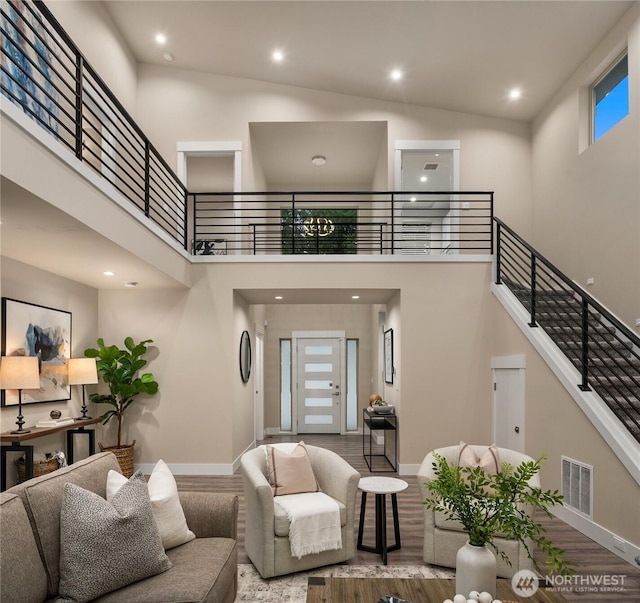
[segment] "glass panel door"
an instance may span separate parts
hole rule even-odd
[[[340,433],[341,375],[341,338],[299,338],[297,342],[297,433]]]

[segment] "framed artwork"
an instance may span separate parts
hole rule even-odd
[[[390,328],[384,332],[384,375],[385,383],[389,384],[393,384],[393,375],[394,371],[393,366],[393,329]]]
[[[22,404],[69,400],[71,390],[68,384],[66,363],[70,356],[71,346],[71,312],[59,310],[35,304],[3,297],[2,302],[2,356],[22,355],[38,357],[40,376],[40,388],[36,390],[22,390]],[[18,405],[18,390],[2,390],[1,406]]]

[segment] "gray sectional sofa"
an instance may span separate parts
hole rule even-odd
[[[100,453],[55,472],[24,482],[0,494],[0,600],[4,603],[40,603],[56,599],[60,578],[59,569],[60,553],[60,516],[64,485],[71,482],[105,498],[107,475],[110,469],[119,471],[118,462],[112,453]],[[229,603],[235,600],[237,589],[237,546],[236,539],[238,500],[235,495],[194,492],[180,492],[180,499],[189,528],[197,536],[194,540],[165,551],[173,566],[160,574],[139,581],[95,599],[101,603],[125,602],[130,603],[187,603],[194,602]]]

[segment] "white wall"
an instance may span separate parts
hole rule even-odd
[[[640,108],[640,6],[636,3],[626,16],[594,50],[533,123],[533,245],[583,287],[588,278],[594,278],[595,284],[587,291],[601,301],[631,327],[640,316]],[[628,43],[630,114],[594,144],[585,148],[585,133],[588,123],[588,88]]]
[[[387,155],[380,158],[375,186],[382,189],[393,188],[393,147],[396,139],[436,140],[451,139],[461,140],[461,188],[469,190],[494,190],[496,194],[496,213],[525,236],[529,236],[531,215],[531,181],[530,128],[527,124],[436,109],[387,102],[230,77],[144,64],[139,66],[138,107],[140,125],[170,165],[175,165],[176,140],[241,140],[243,147],[243,190],[262,190],[261,177],[255,181],[249,122],[362,121],[388,121]],[[387,173],[385,181],[377,175],[386,164]]]
[[[62,1],[47,2],[47,7],[61,24],[85,57],[129,113],[135,118],[136,109],[137,63],[131,52],[123,42],[122,38],[106,10],[102,2],[93,2],[68,0]]]

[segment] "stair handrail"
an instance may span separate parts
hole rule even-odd
[[[629,339],[632,343],[640,348],[640,337],[610,311],[560,270],[544,256],[528,243],[510,227],[499,218],[493,217],[497,225],[496,244],[498,251],[500,248],[500,242],[501,230],[504,229],[536,258],[536,261],[540,261],[561,280],[565,283],[577,294],[585,301],[599,312],[614,326]],[[496,285],[502,284],[501,280],[500,261],[500,254],[497,252],[496,259],[497,264],[496,275]]]

